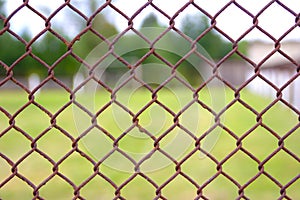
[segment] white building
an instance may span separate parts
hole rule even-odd
[[[254,91],[259,93],[263,95],[267,95],[272,97],[276,97],[278,90],[282,92],[282,98],[290,103],[298,109],[300,109],[300,77],[298,77],[299,73],[296,72],[300,70],[300,42],[288,42],[280,44],[280,48],[277,52],[274,43],[269,43],[255,42],[250,44],[248,51],[248,57],[259,66],[259,72],[261,76],[270,81],[270,84],[258,77],[253,80],[249,87]],[[254,75],[254,69],[246,74],[246,79],[247,79]]]

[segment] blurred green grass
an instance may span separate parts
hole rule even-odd
[[[61,159],[67,154],[72,152],[72,144],[80,134],[92,124],[89,116],[77,107],[67,106],[64,110],[60,110],[62,106],[67,105],[70,99],[69,94],[62,90],[40,91],[34,98],[35,105],[30,105],[14,117],[14,125],[26,132],[31,141],[14,128],[7,131],[0,138],[0,152],[16,163],[22,157],[31,150],[32,141],[36,139],[37,149],[44,152],[55,162],[59,162],[58,171],[74,183],[76,188],[90,177],[94,178],[80,190],[80,195],[86,199],[114,199],[115,188],[98,175],[93,177],[94,171],[94,165],[77,152],[73,152],[67,159]],[[242,140],[242,147],[253,154],[258,160],[263,161],[278,148],[278,139],[263,127],[259,126]],[[258,164],[242,151],[238,151],[222,165],[222,171],[230,176],[242,186],[259,173]],[[300,173],[300,163],[282,150],[264,164],[264,170],[283,185],[287,184]],[[30,180],[36,187],[53,173],[53,165],[37,152],[33,152],[17,165],[18,173]],[[240,137],[257,124],[257,116],[248,110],[241,103],[237,102],[222,115],[222,124]],[[285,106],[278,102],[262,116],[262,122],[282,137],[295,126],[299,124],[298,116]],[[217,173],[217,164],[210,159],[197,152],[179,166],[181,171],[192,178],[197,184],[202,185]],[[116,138],[120,136],[132,123],[132,117],[116,104],[112,104],[97,117],[97,123]],[[158,137],[173,124],[173,116],[154,103],[139,116],[139,124]],[[210,154],[219,162],[236,149],[237,140],[218,126],[209,134],[204,142]],[[213,125],[214,116],[198,105],[194,105],[179,117],[180,124],[189,129],[194,129],[195,136],[199,137]],[[280,188],[266,176],[262,174],[244,190],[246,196],[251,199],[277,199],[280,195]],[[221,174],[203,189],[203,195],[211,199],[235,199],[238,195],[238,187]],[[197,195],[197,188],[180,174],[162,189],[162,195],[168,199],[194,199]],[[39,195],[46,199],[72,199],[74,191],[71,185],[57,175],[39,189]],[[153,199],[155,195],[155,188],[141,176],[139,175],[121,190],[121,196],[131,200],[140,199]],[[154,141],[143,135],[137,129],[131,131],[129,135],[121,139],[118,145],[122,150],[141,154],[152,151]],[[78,148],[85,153],[93,158],[96,162],[112,148],[113,142],[108,138],[105,147],[97,145],[99,129],[95,129],[83,137],[87,140],[78,142]],[[33,189],[17,177],[14,177],[0,188],[0,198],[4,200],[9,199],[32,199]],[[145,90],[140,90],[134,93],[125,90],[117,93],[116,100],[125,105],[135,114],[148,102],[152,99],[151,94]],[[176,113],[193,98],[193,94],[185,90],[178,89],[175,95],[167,90],[160,91],[157,95],[157,99]],[[19,109],[28,102],[28,95],[21,91],[0,91],[0,106],[14,116]],[[156,170],[143,172],[159,186],[176,173],[176,165],[166,158],[164,162],[170,162],[168,166],[157,165],[154,159],[145,162],[141,169],[156,165]],[[98,110],[110,101],[111,94],[101,90],[95,96],[83,95],[75,100],[92,110]],[[261,97],[247,91],[241,91],[240,98],[260,113],[273,99]],[[112,169],[108,164],[99,165],[99,171],[115,183],[118,188],[133,174]],[[284,147],[299,157],[300,153],[299,143],[300,139],[300,133],[298,129],[284,139]],[[11,167],[4,159],[0,158],[0,184],[12,174]],[[299,180],[286,189],[288,197],[296,200],[300,195],[300,184]],[[4,113],[0,111],[0,130],[2,134],[9,126],[9,119]],[[205,90],[198,95],[201,101],[211,106],[213,97]],[[186,135],[186,141],[190,142],[188,148],[176,161],[181,161],[189,152],[193,150],[195,141]],[[176,136],[176,130],[160,142],[161,148],[165,148]],[[43,105],[55,118],[55,127],[51,126],[51,118],[36,105]],[[224,98],[226,104],[234,99],[234,92],[227,90]],[[36,138],[42,133],[51,127],[41,138]],[[58,127],[64,129],[69,137],[60,131]],[[89,146],[83,142],[96,141]],[[123,160],[114,163],[121,167]],[[218,138],[216,144],[214,138]]]

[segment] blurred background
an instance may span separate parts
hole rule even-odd
[[[279,1],[257,0],[253,1],[199,0],[190,1],[182,0],[146,1],[138,0],[124,1],[82,0],[60,1],[30,0],[25,2],[14,0],[0,1],[0,199],[32,199],[33,194],[37,199],[70,199],[75,196],[79,199],[151,199],[155,197],[163,199],[201,199],[224,199],[296,199],[300,196],[299,189],[300,154],[299,145],[300,133],[299,129],[300,89],[299,71],[300,55],[299,1],[295,0]],[[124,60],[115,59],[102,71],[100,81],[91,80],[88,74],[79,70],[83,68],[88,69],[89,55],[101,57],[110,50],[108,42],[119,41],[114,45],[126,53],[118,55]],[[169,153],[166,147],[175,138],[177,133],[182,133],[190,145],[176,160],[164,155],[162,149]],[[145,159],[138,167],[141,157],[131,159],[128,152],[148,154],[154,152],[160,155],[169,165],[153,171],[142,171],[157,164],[157,160]],[[200,55],[197,67],[186,58],[181,62],[183,55],[175,53],[190,47],[192,42],[198,44]],[[156,39],[160,33],[146,31],[170,29],[168,36],[160,45],[166,49],[157,49],[150,54],[149,39]],[[101,88],[89,96],[74,89],[84,83],[81,88],[88,87],[86,80],[93,81]],[[100,160],[110,158],[115,165],[129,164],[131,171],[119,171]],[[182,63],[176,67],[175,87],[168,82],[176,63]],[[119,160],[109,154],[127,152],[129,156],[119,155]],[[211,78],[221,83],[206,87]],[[212,102],[220,100],[224,103],[216,109]],[[94,110],[90,110],[86,102],[93,102]],[[143,48],[131,50],[132,45],[142,46]],[[138,33],[149,36],[148,40],[143,39]],[[132,73],[131,67],[140,61]],[[126,84],[130,78],[135,84]],[[85,145],[83,141],[89,141],[90,145]],[[166,89],[170,84],[173,91]]]

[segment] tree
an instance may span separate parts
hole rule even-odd
[[[1,60],[0,67],[0,76],[6,76],[7,71],[16,60],[25,53],[25,44],[19,41],[6,31],[4,31],[4,23],[6,12],[5,14],[4,7],[4,1],[0,0],[0,62]],[[13,69],[14,74],[23,73],[24,69],[21,69],[16,66]]]
[[[47,32],[40,38],[31,45],[32,53],[48,64],[49,66],[54,67],[53,70],[56,76],[72,76],[78,70],[80,63],[71,56],[67,56],[58,63],[58,65],[54,66],[53,65],[59,58],[67,52],[67,45],[51,33]],[[11,67],[12,64],[25,53],[25,44],[20,41],[9,33],[6,31],[1,33],[0,38],[0,58],[2,65],[0,62],[0,75],[4,77],[7,72],[4,66]],[[32,73],[36,73],[41,76],[47,76],[49,69],[32,56],[28,55],[26,57],[19,61],[17,65],[13,66],[12,70],[15,76],[28,76]],[[96,34],[89,31],[81,37],[79,42],[78,40],[73,47],[73,51],[84,59],[90,51],[102,41]],[[92,29],[107,38],[118,33],[113,24],[109,23],[103,14],[99,13],[92,20]],[[0,0],[0,31],[3,30],[4,13],[3,6],[4,2]],[[32,38],[25,29],[22,33],[18,33],[20,37],[29,42]],[[63,35],[64,31],[57,26],[55,30],[68,40],[68,34]],[[95,1],[91,1],[90,7],[95,6]],[[78,27],[79,30],[85,27]],[[70,38],[71,41],[74,38]]]
[[[36,41],[34,44],[33,49],[33,53],[40,58],[50,66],[54,66],[52,65],[62,56],[67,52],[67,46],[59,39],[51,33],[47,33],[42,39],[41,41]],[[80,63],[76,61],[71,55],[67,56],[56,65],[53,70],[55,74],[55,76],[62,76],[69,77],[75,74],[77,71],[80,65]],[[36,67],[31,69],[27,69],[29,74],[33,73],[37,73],[40,75],[44,76],[48,74],[47,68],[41,65],[42,64],[34,60]]]
[[[170,31],[161,38],[157,42],[154,46],[156,55],[152,54],[147,57],[142,61],[142,65],[152,64],[156,64],[165,65],[164,61],[162,61],[158,56],[162,57],[170,63],[174,65],[180,60],[182,59],[182,54],[181,50],[183,41],[186,41],[178,35],[177,36],[174,32]],[[151,41],[152,40],[156,39],[158,35],[162,33],[167,28],[160,24],[158,18],[154,13],[150,13],[143,21],[141,27],[140,32]],[[123,56],[128,62],[133,63],[140,59],[144,56],[149,53],[149,49],[150,47],[143,39],[136,35],[129,35],[126,39],[127,45],[132,45],[134,42],[134,46],[141,47],[134,51],[129,52]],[[199,84],[201,78],[194,67],[189,61],[185,60],[177,67],[178,74],[182,75],[192,84]],[[146,73],[148,77],[152,73],[147,73]],[[186,46],[190,46],[188,43]]]
[[[232,43],[225,40],[215,31],[211,30],[205,34],[201,39],[199,39],[198,43],[205,49],[212,59],[217,60],[223,58],[226,54],[232,50]],[[194,16],[190,15],[183,20],[182,28],[184,33],[190,37],[195,40],[198,36],[202,34],[203,32],[208,30],[209,26],[208,18],[203,15],[198,15]],[[244,53],[246,52],[247,46],[245,42],[241,42],[239,46],[240,48],[241,46],[240,51]],[[239,57],[236,55],[231,57],[233,58],[231,59],[236,59]]]
[[[84,58],[98,45],[103,42],[103,39],[96,34],[99,34],[107,39],[108,39],[118,34],[118,31],[114,25],[108,21],[105,15],[101,13],[99,13],[94,16],[91,23],[92,25],[92,30],[89,31],[80,37],[80,41],[77,41],[73,48],[74,52],[83,58]],[[89,2],[88,7],[90,16],[92,16],[97,9],[96,2],[93,0]],[[92,32],[96,30],[96,33]],[[85,27],[80,27],[83,28]]]
[[[159,23],[157,18],[155,14],[154,13],[150,13],[143,21],[141,26],[142,28],[149,27],[162,27]]]

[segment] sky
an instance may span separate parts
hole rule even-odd
[[[277,39],[295,24],[295,17],[277,3],[274,3],[258,17],[259,25],[261,27],[270,33]],[[232,4],[216,18],[217,23],[217,27],[223,30],[227,34],[234,39],[239,38],[252,24],[253,19],[242,11],[236,5]],[[34,35],[40,32],[44,27],[44,21],[39,17],[27,8],[24,8],[11,19],[11,29],[17,32],[19,32],[25,28]],[[74,15],[70,9],[63,9],[59,14],[52,19],[52,24],[65,24],[64,21],[68,24],[68,32],[76,35],[76,23],[80,23],[80,17]],[[112,0],[112,4],[114,5],[127,15],[131,16],[143,5],[148,1],[146,0]],[[60,6],[65,1],[61,0],[50,1],[48,0],[29,0],[29,4],[47,16]],[[153,3],[171,16],[189,0],[153,0]],[[230,1],[228,0],[194,0],[194,2],[213,16],[225,5]],[[237,0],[236,2],[248,10],[255,16],[271,0]],[[134,26],[138,28],[145,17],[151,12],[157,15],[161,24],[168,25],[168,20],[161,14],[152,7],[146,7],[134,20]],[[127,21],[120,15],[110,9],[105,9],[105,13],[108,17],[110,21],[114,23],[120,31],[124,30],[127,26]],[[180,28],[180,25],[185,16],[195,14],[200,12],[195,7],[190,5],[175,20],[176,26]],[[250,40],[256,40],[271,41],[268,37],[256,29],[246,36],[245,39]],[[282,0],[280,1],[296,13],[300,13],[300,5],[299,0]],[[24,1],[20,0],[5,0],[6,4],[6,11],[9,13],[16,9]],[[286,40],[300,40],[300,27],[298,27],[286,36]],[[87,0],[71,0],[72,4],[77,6],[87,13],[85,6]],[[103,4],[105,0],[97,0],[99,5]],[[73,19],[79,19],[77,21]]]

